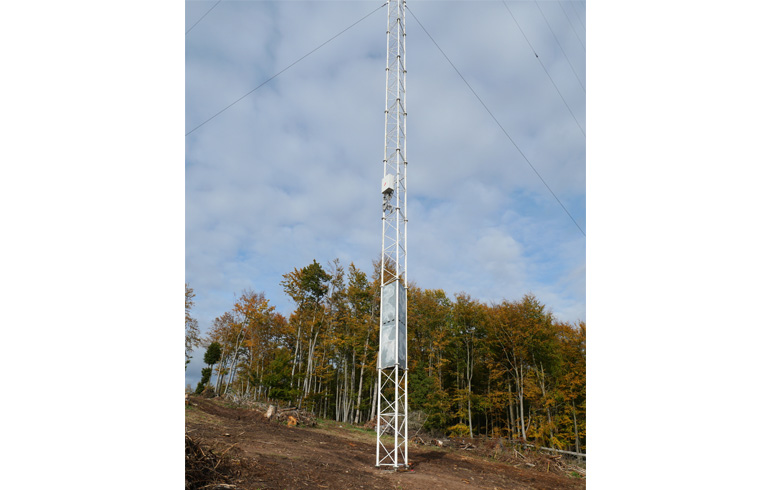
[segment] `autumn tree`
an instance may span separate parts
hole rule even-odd
[[[549,447],[586,452],[585,322],[573,324],[556,321],[546,306],[530,294],[518,300],[487,305],[465,293],[456,294],[452,301],[442,289],[422,289],[412,282],[407,287],[408,307],[409,412],[424,414],[424,429],[458,434],[504,436]],[[376,412],[380,277],[379,262],[369,277],[351,263],[345,269],[336,258],[325,269],[316,261],[283,275],[282,287],[294,303],[288,319],[278,313],[263,293],[244,291],[230,310],[213,320],[206,344],[221,344],[221,357],[205,369],[216,372],[216,393],[234,392],[257,399],[295,404],[320,416],[357,424],[372,419]]]
[[[552,402],[549,391],[560,371],[560,361],[558,339],[552,316],[533,295],[526,295],[520,301],[514,302],[505,301],[493,309],[492,336],[498,357],[506,368],[511,426],[516,419],[520,438],[528,440],[528,429],[531,425],[538,438],[545,439],[546,433],[553,440]],[[542,423],[533,424],[534,418],[540,415],[544,416]]]
[[[281,345],[285,326],[285,321],[281,315],[277,314],[263,292],[257,293],[251,290],[245,290],[234,306],[234,312],[237,317],[242,318],[242,340],[243,358],[241,376],[241,383],[246,384],[246,391],[254,390],[254,399],[265,394],[268,389],[264,382],[265,371],[275,354],[275,349]]]
[[[452,324],[455,341],[456,362],[459,378],[461,377],[464,387],[457,386],[456,395],[457,401],[466,406],[469,436],[473,438],[472,390],[473,378],[476,368],[476,363],[479,357],[478,351],[483,348],[487,336],[486,331],[486,322],[482,305],[465,293],[458,293],[452,309]]]
[[[328,327],[324,332],[322,341],[325,355],[321,358],[324,380],[324,411],[326,412],[330,399],[330,395],[334,393],[335,419],[339,421],[348,421],[351,415],[354,402],[353,389],[355,381],[356,343],[353,335],[354,325],[349,305],[345,271],[337,258],[330,265],[329,293],[327,297],[327,322]],[[332,378],[334,378],[333,386],[330,386]]]
[[[332,278],[314,259],[312,264],[283,275],[284,279],[281,283],[287,295],[291,297],[297,308],[288,320],[295,328],[296,333],[293,340],[294,348],[294,353],[292,365],[292,384],[300,382],[295,376],[302,377],[302,397],[299,401],[301,405],[303,399],[310,393],[314,368],[314,359],[318,338],[324,323],[325,310],[323,300],[329,289],[328,283]]]
[[[234,383],[239,385],[244,396],[248,393],[255,399],[266,395],[268,388],[263,381],[266,369],[270,364],[277,348],[286,347],[286,322],[283,316],[275,312],[275,307],[271,305],[263,292],[257,293],[249,289],[243,291],[231,310],[216,318],[209,333],[210,342],[219,342],[222,346],[222,356],[216,369],[217,379],[215,390],[218,393],[227,393]]]
[[[358,365],[353,361],[353,375],[355,383],[355,368],[358,367],[358,384],[355,405],[354,423],[364,422],[362,406],[365,374],[369,372],[372,382],[377,369],[375,364],[377,347],[378,321],[374,314],[378,311],[376,301],[378,295],[379,285],[369,281],[365,273],[357,268],[352,262],[348,268],[348,283],[346,296],[349,306],[349,319],[351,327],[352,346],[360,361]]]
[[[212,326],[208,334],[208,339],[209,343],[218,342],[222,347],[221,357],[214,371],[217,375],[215,386],[215,392],[219,393],[229,371],[228,368],[229,360],[233,358],[233,354],[238,340],[238,325],[234,317],[232,312],[226,312],[214,319]]]
[[[559,322],[555,325],[559,333],[563,364],[562,369],[562,375],[559,379],[556,396],[562,407],[558,423],[559,435],[563,440],[574,442],[574,450],[579,453],[584,451],[586,442],[585,436],[586,426],[586,323],[581,321],[574,325]]]
[[[197,320],[191,316],[191,310],[195,303],[194,303],[193,299],[195,295],[192,288],[187,282],[185,285],[185,327],[185,370],[192,357],[193,349],[201,345],[200,333]]]

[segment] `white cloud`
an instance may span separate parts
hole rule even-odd
[[[380,252],[380,182],[384,139],[385,9],[381,9],[186,137],[186,279],[195,289],[198,303],[195,310],[203,329],[232,306],[233,299],[246,287],[263,292],[285,314],[293,307],[280,289],[281,275],[316,260],[323,264],[337,257],[368,272]],[[567,322],[585,318],[585,240],[521,155],[408,12],[407,17],[407,156],[409,163],[409,278],[423,288],[444,288],[448,294],[464,291],[485,302],[517,299],[530,291]],[[585,141],[582,133],[505,8],[500,2],[415,2],[409,6],[574,217],[585,229]],[[222,2],[187,35],[186,126],[190,130],[378,6],[368,2]],[[579,121],[585,127],[585,96],[538,11],[531,2],[507,2]],[[542,5],[559,40],[584,79],[585,54],[561,11]],[[188,26],[203,14],[188,12]]]

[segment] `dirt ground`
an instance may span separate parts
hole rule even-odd
[[[409,444],[411,470],[397,472],[390,469],[379,469],[374,466],[376,437],[375,432],[327,421],[320,421],[316,427],[289,427],[282,423],[265,419],[262,412],[229,406],[222,401],[194,397],[186,408],[186,434],[222,462],[219,471],[230,471],[230,476],[223,486],[212,485],[207,488],[255,490],[331,489],[434,490],[482,489],[487,490],[527,490],[586,489],[585,477],[555,468],[553,464],[541,465],[506,463],[491,460],[486,453]]]

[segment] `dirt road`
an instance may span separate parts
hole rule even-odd
[[[186,433],[203,447],[210,448],[215,455],[220,456],[233,468],[233,476],[227,483],[235,486],[219,488],[275,490],[313,489],[462,490],[476,489],[491,490],[530,490],[585,489],[585,478],[576,478],[562,472],[546,471],[491,461],[464,451],[410,445],[409,454],[413,469],[405,472],[377,469],[374,465],[375,445],[373,432],[321,421],[317,427],[292,427],[266,420],[259,411],[228,407],[218,401],[194,398],[186,410]]]

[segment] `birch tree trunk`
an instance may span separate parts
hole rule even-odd
[[[217,369],[217,380],[215,386],[215,393],[219,394],[219,388],[220,390],[221,383],[223,376],[223,365],[225,358],[226,357],[222,356],[218,364]]]
[[[229,378],[225,387],[224,394],[227,394],[229,388],[234,376],[237,365],[238,352],[240,348],[241,342],[241,334],[239,333],[237,340],[237,344],[235,349],[233,353],[233,360],[231,365]]]
[[[318,336],[320,332],[320,328],[314,332],[315,334],[309,346],[304,384],[303,385],[304,396],[306,397],[310,392],[311,388],[311,381],[314,369],[314,364],[313,360],[314,356],[315,348]]]
[[[377,378],[375,377],[372,383],[372,393],[371,397],[372,403],[371,411],[369,420],[373,420],[376,415],[377,401],[378,402],[377,398],[379,392],[377,384]]]
[[[466,342],[466,375],[467,379],[468,399],[468,425],[470,434],[470,438],[473,439],[473,433],[472,418],[471,405],[472,385],[471,387],[473,372],[473,357],[471,353],[471,347],[469,342]]]
[[[356,366],[355,362],[356,358],[356,352],[354,348],[352,358],[349,381],[346,381],[346,385],[350,385],[346,389],[348,399],[346,419],[346,422],[350,423],[353,421],[354,413],[354,405],[353,407],[354,400],[353,393],[354,395],[355,377]]]
[[[510,377],[507,380],[508,393],[509,407],[509,435],[512,440],[516,431],[516,423],[514,405]]]
[[[335,421],[340,421],[340,417],[341,405],[340,400],[339,377],[339,370],[336,370],[335,375],[335,386],[337,387],[335,397]]]
[[[365,343],[363,357],[361,364],[361,370],[359,379],[359,383],[358,394],[356,404],[356,410],[355,423],[357,424],[361,422],[361,407],[360,409],[362,394],[363,382],[369,342],[369,338],[370,328],[367,332],[366,342]]]
[[[300,356],[301,334],[301,321],[298,321],[295,350],[292,364],[291,381],[291,385],[293,389],[295,380],[295,370],[299,361]]]
[[[523,363],[521,363],[515,367],[515,371],[517,382],[517,393],[519,404],[519,410],[521,425],[522,434],[522,438],[525,442],[527,439],[526,430],[527,430],[524,424],[524,407],[523,403],[524,397],[523,374],[524,368]]]
[[[572,402],[572,409],[574,428],[576,451],[577,453],[581,453],[580,446],[580,442],[578,428],[576,418],[576,411],[574,403],[574,399]]]
[[[328,383],[325,387],[324,394],[325,394],[324,398],[324,402],[323,417],[325,420],[327,418],[328,408],[329,399],[328,394]]]
[[[541,370],[539,374],[540,380],[540,385],[546,410],[547,415],[549,432],[550,436],[549,445],[551,445],[554,437],[553,432],[553,427],[552,420],[550,412],[550,408],[547,403],[547,395],[545,385],[545,374],[544,369],[541,362]]]

